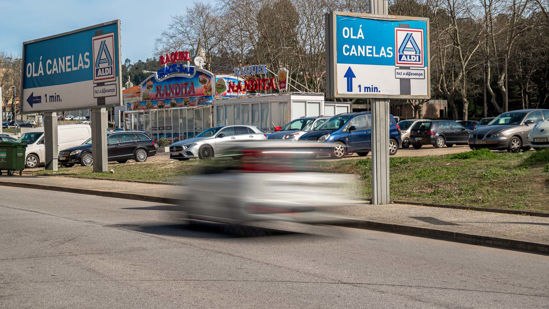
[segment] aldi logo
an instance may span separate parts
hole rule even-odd
[[[94,82],[102,82],[116,79],[116,72],[114,60],[113,56],[115,51],[114,46],[115,46],[114,33],[107,34],[93,37],[92,39],[93,49],[93,78]]]
[[[396,51],[395,66],[407,66],[424,67],[424,59],[425,55],[424,46],[424,33],[423,29],[395,28],[395,39]]]

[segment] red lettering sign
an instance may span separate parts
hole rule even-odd
[[[179,52],[175,52],[167,53],[159,57],[160,65],[162,65],[186,61],[190,61],[191,60],[190,55],[188,51],[177,51]]]

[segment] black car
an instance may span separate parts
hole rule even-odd
[[[415,149],[419,149],[423,145],[432,144],[435,148],[440,148],[444,146],[451,147],[455,144],[460,144],[467,145],[470,131],[460,124],[455,121],[449,120],[424,120],[416,123],[412,126],[410,136],[410,141]]]
[[[462,125],[466,128],[471,131],[475,130],[479,123],[478,121],[472,120],[457,120],[456,122],[460,123]]]
[[[156,146],[154,142],[146,133],[137,131],[125,131],[123,132],[116,132],[109,134],[107,139],[108,149],[108,160],[123,163],[132,158],[137,162],[142,162],[146,161],[147,157],[156,155]],[[79,146],[66,149],[60,152],[58,160],[63,166],[70,167],[77,163],[85,166],[89,166],[93,164],[92,147],[91,139],[88,139],[85,143]]]
[[[17,142],[17,140],[9,135],[7,134],[1,134],[0,132],[0,142]]]

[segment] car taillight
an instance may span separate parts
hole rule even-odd
[[[429,130],[425,133],[427,133],[427,135],[435,135],[435,133],[433,131]]]
[[[398,124],[396,124],[397,129],[400,131],[401,131],[401,130]]]
[[[295,170],[291,165],[285,162],[289,162],[283,158],[287,157],[283,154],[276,155],[270,154],[268,158],[264,156],[263,152],[259,150],[244,150],[240,159],[240,170],[248,172],[294,172]]]
[[[151,145],[154,146],[155,144],[155,142],[153,141],[151,141]]]

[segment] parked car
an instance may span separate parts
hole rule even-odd
[[[429,120],[427,119],[406,119],[408,120],[403,120],[397,123],[398,127],[400,128],[401,134],[402,144],[402,148],[409,148],[410,144],[411,144],[409,139],[412,126],[419,121],[425,120]]]
[[[371,149],[371,112],[362,112],[360,113],[354,113],[337,115],[329,119],[317,130],[306,133],[300,139],[300,141],[313,141],[334,143],[334,148],[332,156],[337,158],[341,158],[347,154],[355,152],[360,156],[366,156]],[[392,155],[396,154],[401,143],[401,134],[392,115],[390,115],[390,121],[389,154]]]
[[[124,164],[127,160],[132,159],[138,162],[145,162],[147,158],[156,154],[156,146],[154,142],[146,133],[139,131],[128,131],[109,134],[107,138],[108,156],[108,161],[116,161]],[[92,141],[90,137],[86,142],[79,146],[68,148],[61,151],[58,159],[59,163],[66,167],[70,167],[76,164],[80,164],[84,166],[89,166],[93,164],[92,145]]]
[[[225,147],[226,147],[227,143],[245,141],[253,141],[266,140],[267,138],[264,133],[254,126],[242,125],[234,125],[232,126],[221,126],[215,127],[205,130],[193,138],[180,141],[173,143],[170,147],[170,158],[180,160],[186,160],[192,158],[208,159],[218,155],[219,151]]]
[[[0,134],[0,142],[17,142],[17,139],[14,138],[7,134]]]
[[[530,144],[528,140],[528,136],[537,122],[549,119],[549,110],[545,109],[526,109],[507,112],[501,114],[490,122],[489,125],[480,127],[473,131],[469,138],[468,142],[471,149],[478,149],[483,148],[505,150],[512,152],[518,152],[522,150],[526,150],[530,148]]]
[[[478,124],[477,127],[488,125],[495,117],[487,117],[480,119]]]
[[[440,148],[444,146],[451,147],[455,144],[462,144],[467,145],[470,131],[461,124],[451,120],[423,120],[414,124],[411,129],[410,140],[414,148],[418,149],[425,145],[432,144],[435,148]]]
[[[10,125],[10,121],[2,121],[2,128],[8,128]]]
[[[22,135],[18,141],[27,144],[25,156],[26,167],[31,168],[36,167],[45,162],[45,141],[43,128],[36,128]],[[69,125],[58,125],[58,149],[64,149],[80,145],[85,141],[91,137],[91,129],[89,125],[75,124]]]
[[[299,140],[299,138],[307,132],[319,127],[327,120],[331,117],[325,116],[321,116],[317,117],[305,117],[294,120],[287,124],[279,131],[268,135],[269,140],[277,139],[292,140]]]
[[[472,131],[477,127],[479,122],[474,120],[466,120],[468,121],[462,120],[458,120],[455,122],[459,123],[469,130]]]
[[[354,175],[327,173],[317,170],[310,159],[312,154],[331,153],[333,145],[326,143],[290,143],[279,141],[249,143],[234,143],[222,156],[231,156],[233,160],[216,160],[210,165],[204,166],[192,176],[183,179],[188,189],[180,196],[182,213],[173,213],[188,221],[202,220],[256,227],[266,227],[262,224],[289,222],[310,223],[319,223],[336,220],[323,209],[354,204],[358,202],[356,195],[357,189],[357,179]]]
[[[546,117],[544,121],[541,121],[537,123],[529,134],[528,137],[529,142],[534,149],[539,150],[545,148],[549,148],[549,117]]]

